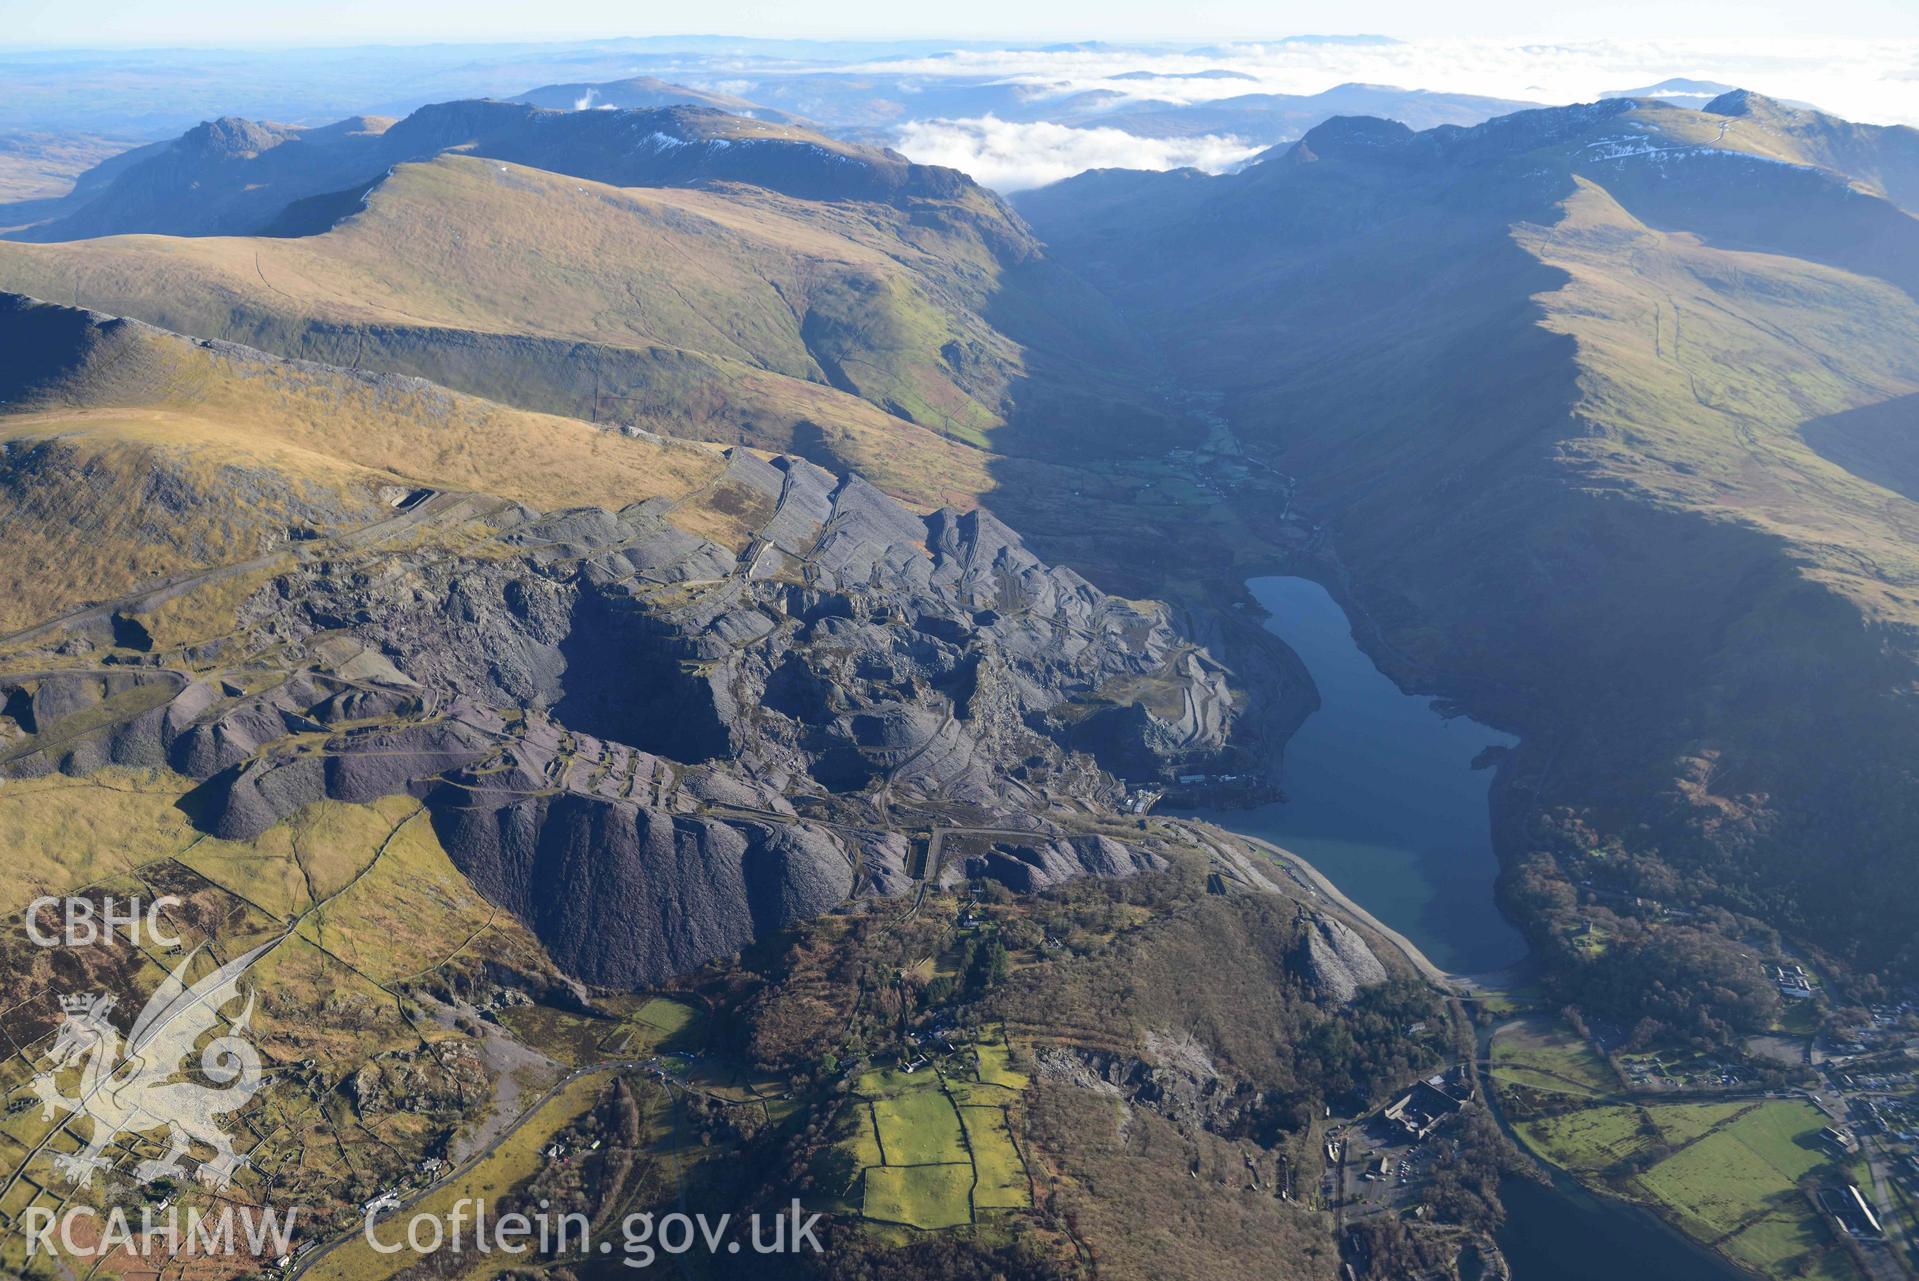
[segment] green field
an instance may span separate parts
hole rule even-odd
[[[1578,1036],[1554,1019],[1529,1017],[1501,1027],[1492,1041],[1493,1077],[1497,1081],[1548,1091],[1583,1096],[1608,1093],[1617,1087],[1611,1071]]]
[[[659,1040],[664,1041],[686,1033],[694,1026],[700,1015],[700,1010],[687,1002],[664,997],[648,998],[632,1018],[637,1022],[645,1025],[655,1032]]]
[[[1557,1165],[1574,1172],[1596,1173],[1637,1157],[1644,1163],[1657,1161],[1756,1107],[1750,1102],[1729,1102],[1704,1104],[1606,1104],[1516,1122],[1515,1128],[1535,1151]]]
[[[1011,1067],[1011,1051],[1002,1037],[981,1040],[976,1047],[978,1058],[978,1077],[980,1082],[1022,1092],[1030,1085],[1029,1077]]]
[[[856,1127],[851,1147],[856,1164],[862,1169],[885,1164],[885,1157],[878,1140],[877,1127],[872,1114],[871,1103],[861,1103],[852,1109]]]
[[[1801,1036],[1811,1036],[1818,1030],[1820,1015],[1818,1003],[1810,1000],[1788,1001],[1783,1003],[1780,1015],[1775,1021],[1774,1026],[1780,1032]]]
[[[1653,1139],[1646,1133],[1640,1109],[1629,1104],[1579,1109],[1565,1114],[1518,1122],[1515,1127],[1531,1148],[1552,1162],[1574,1172],[1595,1173],[1649,1149]]]
[[[1771,1275],[1852,1275],[1842,1253],[1833,1243],[1819,1216],[1799,1190],[1799,1183],[1828,1163],[1815,1137],[1828,1119],[1808,1103],[1779,1101],[1762,1104],[1639,1175],[1636,1186],[1659,1203],[1688,1233]]]
[[[1640,1177],[1638,1184],[1664,1204],[1695,1236],[1712,1241],[1732,1232],[1768,1209],[1786,1209],[1798,1194],[1778,1170],[1757,1153],[1733,1138],[1720,1137],[1695,1145],[1660,1163]]]
[[[937,1088],[938,1075],[908,1074],[895,1067],[872,1069],[862,1074],[856,1085],[856,1093],[865,1098],[889,1097],[898,1093],[926,1089],[930,1081]]]
[[[1730,1120],[1754,1106],[1744,1102],[1659,1104],[1646,1109],[1667,1145],[1677,1147],[1700,1137],[1717,1125]]]
[[[500,1022],[518,1039],[570,1064],[579,1065],[615,1059],[641,1058],[697,1042],[703,1029],[703,1015],[697,1006],[667,997],[614,997],[602,1003],[612,1017],[589,1015],[547,1006],[523,1006],[506,1010],[499,1015]],[[701,1063],[700,1068],[715,1080],[699,1082],[704,1086],[726,1084],[718,1079],[734,1070],[715,1063]]]
[[[1015,1070],[1003,1032],[908,1072],[897,1066],[873,1068],[859,1076],[850,1127],[842,1132],[841,1145],[861,1172],[861,1210],[868,1220],[931,1229],[976,1222],[979,1212],[1030,1207],[1030,1181],[1013,1132],[1013,1111],[1029,1078]]]
[[[1820,1220],[1809,1214],[1793,1218],[1774,1216],[1763,1218],[1722,1244],[1722,1248],[1733,1257],[1772,1274],[1828,1281],[1859,1281],[1859,1273],[1843,1246],[1833,1240]]]
[[[903,1093],[893,1098],[875,1100],[872,1106],[888,1165],[907,1166],[948,1162],[964,1162],[969,1160],[958,1115],[952,1101],[936,1088]]]
[[[979,1209],[1025,1208],[1031,1205],[1031,1195],[1026,1172],[1013,1138],[1006,1112],[1001,1107],[969,1106],[961,1110],[978,1177],[973,1193],[973,1205]]]
[[[1828,1119],[1808,1102],[1792,1101],[1633,1104],[1602,1102],[1599,1096],[1611,1093],[1603,1063],[1569,1032],[1544,1019],[1502,1028],[1494,1040],[1494,1078],[1506,1089],[1524,1087],[1558,1099],[1562,1111],[1514,1119],[1514,1129],[1539,1156],[1575,1174],[1603,1180],[1622,1194],[1654,1204],[1691,1236],[1768,1275],[1853,1279],[1854,1267],[1800,1187],[1829,1163],[1816,1137]]]
[[[975,1174],[969,1163],[904,1167],[875,1167],[867,1169],[862,1213],[869,1219],[931,1229],[955,1227],[972,1221],[969,1191]]]

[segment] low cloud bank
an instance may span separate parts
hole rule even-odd
[[[1241,165],[1262,149],[1232,137],[1213,135],[1167,139],[1137,137],[1115,128],[1077,128],[1051,123],[1018,123],[987,116],[972,119],[912,121],[901,129],[896,149],[916,162],[949,166],[967,173],[983,185],[1004,193],[1044,185],[1093,168],[1171,169],[1190,166],[1216,173]]]
[[[1313,94],[1350,81],[1554,104],[1592,100],[1605,91],[1639,87],[1677,76],[1723,82],[1781,98],[1805,101],[1853,120],[1919,126],[1919,95],[1912,90],[1919,71],[1919,39],[1755,38],[1730,34],[1712,39],[1632,39],[1524,42],[1460,38],[1355,43],[1334,41],[1234,42],[1203,49],[1128,48],[964,50],[935,57],[889,60],[851,69],[936,78],[974,78],[1029,85],[1042,98],[1096,90],[1129,99],[1188,104],[1251,93]]]

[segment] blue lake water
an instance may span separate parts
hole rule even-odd
[[[1511,746],[1515,738],[1461,716],[1442,716],[1430,698],[1405,694],[1359,649],[1344,611],[1323,586],[1299,577],[1250,579],[1248,587],[1270,616],[1265,625],[1296,652],[1314,679],[1322,704],[1287,744],[1281,782],[1289,799],[1249,810],[1208,812],[1204,817],[1223,826],[1294,850],[1380,919],[1408,937],[1444,970],[1479,975],[1520,962],[1528,950],[1522,937],[1497,909],[1493,895],[1498,868],[1491,842],[1488,796],[1492,772],[1471,765],[1486,748]]]
[[[1209,812],[1203,816],[1219,825],[1286,846],[1313,864],[1347,895],[1418,945],[1436,964],[1456,974],[1482,974],[1512,966],[1528,952],[1524,940],[1493,904],[1497,865],[1492,846],[1488,804],[1491,770],[1471,768],[1481,751],[1517,740],[1467,718],[1442,716],[1429,698],[1407,695],[1373,665],[1356,643],[1344,611],[1324,588],[1306,579],[1274,577],[1251,580],[1248,587],[1270,615],[1266,625],[1300,656],[1323,701],[1287,745],[1282,780],[1290,799],[1251,810]],[[1509,1215],[1497,1238],[1517,1281],[1735,1281],[1745,1275],[1638,1207],[1594,1196],[1561,1174],[1548,1186],[1509,1178],[1500,1190]]]
[[[1512,1177],[1501,1184],[1500,1197],[1508,1217],[1495,1237],[1516,1281],[1751,1281],[1751,1275],[1682,1235],[1645,1209],[1589,1193],[1563,1175],[1547,1186]]]

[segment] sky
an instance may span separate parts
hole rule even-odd
[[[1783,99],[1814,104],[1851,120],[1919,126],[1919,41],[1849,37],[1664,39],[1643,37],[1534,43],[1470,37],[1412,39],[1384,45],[1240,44],[1206,52],[1168,51],[1149,56],[1114,50],[971,50],[936,58],[887,62],[888,71],[991,76],[1058,97],[1090,90],[1155,101],[1190,102],[1253,92],[1311,94],[1354,81],[1546,104],[1592,101],[1606,94],[1640,89],[1676,77],[1750,88]],[[913,120],[899,128],[894,145],[914,160],[951,165],[1004,192],[1036,186],[1094,167],[1164,168],[1191,166],[1215,172],[1242,163],[1259,149],[1235,137],[1135,138],[1111,128],[1070,128],[1048,123],[1019,123],[987,118]],[[1192,76],[1209,68],[1233,71],[1232,80]]]
[[[1312,31],[1377,32],[1407,37],[1489,37],[1548,40],[1660,37],[1919,37],[1919,1],[1901,0],[1451,0],[1194,0],[1173,6],[1157,0],[970,0],[964,5],[905,5],[896,0],[820,0],[804,5],[766,0],[704,0],[696,7],[645,0],[556,0],[533,6],[517,0],[206,0],[89,0],[0,0],[0,43],[21,46],[153,44],[227,46],[314,41],[332,44],[445,41],[566,39],[680,33],[692,26],[716,34],[803,37],[1170,40],[1176,42],[1267,38]]]
[[[928,41],[911,47],[853,46],[710,48],[692,55],[678,38],[648,48],[669,62],[668,79],[754,98],[752,75],[791,74],[786,58],[870,72],[907,106],[885,139],[914,160],[956,166],[1002,192],[1044,184],[1093,167],[1232,169],[1262,150],[1259,139],[1211,135],[1144,139],[1084,118],[1069,127],[1033,110],[1023,121],[911,111],[918,88],[947,77],[1016,85],[1042,103],[1093,90],[1116,98],[1182,103],[1249,93],[1313,94],[1351,81],[1548,105],[1579,102],[1680,77],[1743,87],[1866,123],[1919,125],[1919,0],[1199,0],[1169,6],[1162,0],[971,0],[963,5],[901,5],[898,0],[704,1],[696,7],[632,0],[302,0],[0,0],[0,129],[73,129],[139,140],[173,136],[199,119],[227,112],[311,125],[363,110],[399,116],[424,102],[485,94],[508,95],[551,81],[656,73],[631,46],[596,43],[619,37],[682,37],[695,22],[703,35],[849,41]],[[1311,33],[1391,36],[1375,43],[1286,40]],[[180,55],[183,46],[223,52]]]

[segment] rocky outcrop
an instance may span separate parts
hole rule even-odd
[[[1108,598],[1073,572],[1045,565],[986,512],[915,514],[866,484],[790,458],[770,459],[733,450],[703,509],[691,517],[666,501],[546,513],[494,503],[484,541],[435,551],[429,526],[418,547],[341,539],[299,559],[241,605],[231,635],[191,657],[93,639],[101,665],[0,674],[0,778],[111,766],[166,767],[199,783],[185,806],[203,830],[227,840],[250,840],[320,799],[360,804],[397,793],[421,797],[448,852],[486,896],[528,922],[568,973],[600,984],[643,985],[709,961],[860,893],[902,894],[917,874],[914,837],[955,811],[1028,836],[969,843],[942,872],[1033,892],[1077,875],[1127,876],[1164,866],[1159,856],[1107,836],[1061,832],[1042,816],[1057,801],[1099,805],[1224,746],[1234,707],[1222,671],[1189,642],[1162,607]]]
[[[646,985],[736,951],[756,939],[843,902],[854,886],[853,860],[840,841],[823,829],[797,824],[746,823],[672,815],[637,803],[571,793],[531,797],[449,783],[432,805],[436,832],[478,890],[531,925],[560,967],[592,983],[622,986]]]
[[[1385,981],[1388,976],[1384,966],[1363,938],[1343,922],[1323,914],[1312,918],[1301,941],[1297,961],[1321,993],[1341,1004],[1352,1002],[1361,988]]]
[[[997,841],[983,853],[957,861],[942,872],[942,881],[949,886],[972,880],[991,880],[1019,892],[1035,892],[1084,875],[1118,878],[1166,868],[1165,860],[1149,851],[1134,848],[1112,838],[1095,834],[1025,842]]]
[[[1280,1091],[1264,1090],[1221,1069],[1201,1042],[1187,1032],[1148,1031],[1141,1056],[1124,1056],[1092,1049],[1065,1047],[1041,1048],[1034,1055],[1039,1076],[1052,1083],[1084,1090],[1156,1113],[1190,1135],[1204,1130],[1228,1138],[1253,1138],[1266,1143],[1286,1128],[1292,1102]]]

